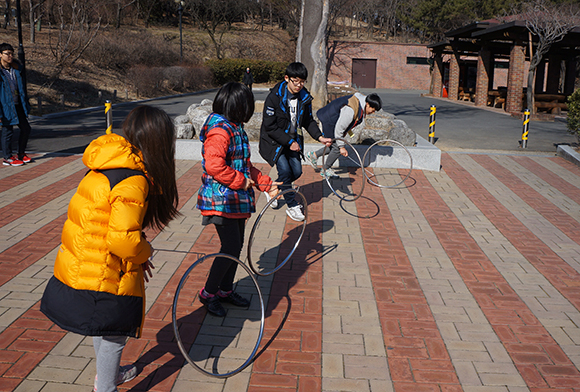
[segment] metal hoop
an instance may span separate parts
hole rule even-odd
[[[366,151],[361,162],[365,163],[367,156],[373,147],[381,143],[387,143],[385,142],[391,143],[403,148],[409,157],[410,167],[409,165],[409,170],[406,176],[399,182],[394,185],[381,185],[371,179],[373,177],[377,176],[374,174],[369,175],[366,169],[363,168],[364,174],[366,177],[368,182],[373,185],[380,188],[394,188],[400,185],[406,181],[409,177],[413,168],[413,161],[412,156],[410,152],[404,145],[397,141],[389,139],[384,139],[376,142],[371,145]]]
[[[304,234],[306,226],[308,214],[307,202],[304,195],[296,189],[286,189],[277,195],[276,198],[272,198],[262,209],[255,221],[250,234],[247,247],[247,258],[249,266],[254,273],[260,276],[268,276],[280,270],[288,261],[292,256],[297,248]],[[288,255],[280,264],[270,271],[266,273],[258,270],[252,261],[251,252],[255,232],[261,219],[264,214],[275,200],[290,192],[294,192],[301,198],[304,209],[304,213],[305,219],[303,220],[302,229],[300,234],[290,253]]]
[[[181,279],[175,293],[172,310],[172,321],[174,333],[179,348],[182,354],[190,365],[191,365],[199,371],[204,374],[218,378],[225,378],[230,377],[242,371],[252,362],[260,344],[263,335],[265,320],[265,307],[261,291],[257,281],[247,266],[236,257],[222,253],[213,253],[200,258],[193,264],[189,267]],[[208,259],[208,258],[223,257],[236,262],[246,271],[252,280],[257,290],[260,301],[261,313],[261,319],[259,335],[255,346],[247,360],[241,366],[234,370],[226,373],[212,373],[200,367],[192,360],[184,346],[178,330],[176,316],[176,311],[179,294],[191,270]]]
[[[323,152],[322,159],[322,169],[323,176],[331,190],[337,197],[343,201],[348,202],[354,201],[358,199],[363,194],[365,183],[364,178],[367,176],[364,174],[364,170],[363,162],[358,152],[352,145],[352,144],[343,138],[334,138],[332,142],[338,141],[342,141],[346,144],[348,144],[355,153],[358,159],[360,167],[363,172],[363,179],[360,191],[360,193],[351,198],[343,197],[339,195],[332,185],[329,178],[326,174],[326,170],[324,169],[325,165],[325,159],[326,153],[328,146],[325,145]]]

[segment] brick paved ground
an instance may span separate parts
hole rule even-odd
[[[257,277],[266,306],[264,335],[255,362],[233,378],[214,378],[201,374],[185,362],[176,344],[171,320],[174,293],[182,276],[198,256],[218,251],[219,242],[213,227],[202,227],[195,205],[200,175],[200,162],[179,161],[177,166],[181,216],[163,232],[148,233],[156,250],[154,277],[147,286],[147,315],[142,339],[131,339],[124,351],[123,364],[136,362],[141,372],[135,380],[121,387],[122,391],[316,392],[321,391],[515,392],[580,391],[580,168],[554,156],[522,155],[444,154],[441,172],[414,172],[405,185],[391,190],[367,185],[363,196],[354,202],[341,202],[307,165],[298,185],[308,201],[308,219],[301,245],[285,267],[271,276]],[[59,329],[39,312],[39,300],[52,268],[69,199],[86,170],[78,156],[60,157],[43,156],[20,168],[0,167],[0,391],[34,392],[91,391],[96,370],[91,340]],[[230,309],[224,320],[207,315],[195,296],[209,268],[209,261],[193,269],[181,292],[176,313],[182,339],[192,358],[203,368],[224,373],[238,367],[254,348],[260,325],[260,306],[252,280],[240,269],[237,290],[252,298],[250,310]],[[265,212],[252,243],[252,258],[260,269],[271,268],[288,254],[302,226],[286,218],[283,208]],[[351,170],[335,182],[336,187],[351,183],[356,190],[362,180],[360,171]],[[377,180],[385,184],[398,173],[376,168]],[[255,220],[248,221],[247,236]],[[258,209],[265,204],[259,196]]]

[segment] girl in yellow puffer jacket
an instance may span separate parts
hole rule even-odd
[[[90,143],[83,155],[83,162],[90,170],[80,183],[70,202],[62,234],[62,243],[57,254],[53,276],[46,287],[41,303],[41,311],[51,320],[65,330],[93,337],[97,363],[97,375],[94,389],[99,392],[115,392],[117,385],[135,377],[138,371],[134,365],[119,367],[122,351],[128,337],[140,337],[144,317],[145,299],[145,282],[153,267],[149,259],[153,251],[142,230],[147,227],[162,228],[177,215],[178,196],[175,175],[175,140],[173,123],[165,111],[147,106],[139,106],[130,112],[123,124],[123,136],[112,134],[103,135]]]

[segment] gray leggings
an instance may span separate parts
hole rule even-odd
[[[97,336],[93,338],[93,343],[96,356],[97,366],[97,392],[117,392],[117,380],[122,352],[127,340],[127,336]]]
[[[328,149],[326,148],[327,157],[325,158],[324,165],[323,169],[326,170],[331,167],[334,163],[340,156],[340,149],[335,140]],[[315,152],[315,156],[318,158],[322,156],[324,152],[325,147],[323,147]]]

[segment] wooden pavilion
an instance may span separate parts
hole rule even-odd
[[[446,33],[448,40],[428,46],[432,54],[433,63],[430,87],[430,93],[434,96],[473,101],[476,106],[489,106],[500,107],[511,114],[521,114],[526,107],[526,91],[530,50],[535,50],[533,38],[529,33],[524,20],[517,20],[507,23],[501,23],[495,19],[481,22],[476,22]],[[530,108],[536,116],[553,116],[566,109],[566,98],[573,92],[578,73],[580,58],[580,28],[575,28],[564,37],[561,41],[554,43],[536,70],[534,98],[535,102],[534,108]],[[504,86],[494,86],[494,75],[503,67],[507,67],[507,75]]]

